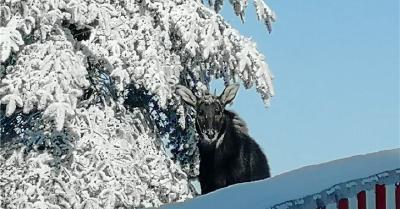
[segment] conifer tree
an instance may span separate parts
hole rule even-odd
[[[255,43],[239,34],[218,13],[223,4],[222,0],[210,0],[206,3],[196,0],[0,0],[0,208],[54,209],[129,208],[151,207],[175,201],[182,201],[197,195],[189,182],[198,175],[198,163],[195,132],[193,128],[193,111],[185,107],[174,91],[177,84],[185,85],[200,94],[206,89],[212,79],[223,78],[226,84],[241,81],[246,88],[255,86],[266,105],[273,94],[272,77],[263,55],[257,51]],[[258,18],[264,22],[269,32],[276,16],[262,0],[254,0]],[[229,0],[235,12],[243,21],[247,0]]]

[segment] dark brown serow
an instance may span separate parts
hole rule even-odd
[[[188,88],[181,86],[177,86],[177,92],[187,104],[193,106],[196,110],[196,130],[199,136],[198,145],[200,153],[200,170],[199,179],[203,195],[217,189],[241,182],[246,182],[264,179],[270,177],[269,165],[265,156],[258,144],[249,136],[245,122],[238,117],[235,113],[225,109],[225,106],[233,101],[239,88],[239,84],[233,84],[226,87],[220,96],[212,95],[208,93],[200,98],[195,96]]]

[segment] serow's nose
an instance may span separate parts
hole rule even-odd
[[[207,130],[206,133],[209,138],[213,138],[215,134],[214,130]]]

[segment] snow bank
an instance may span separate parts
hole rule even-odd
[[[361,184],[366,186],[370,183],[382,182],[389,183],[393,183],[400,180],[400,149],[394,149],[363,155],[355,156],[316,165],[308,166],[289,172],[264,180],[256,182],[245,183],[234,185],[182,203],[178,203],[164,206],[163,209],[195,208],[241,209],[246,208],[256,209],[275,208],[286,208],[291,205],[296,204],[304,204],[305,197],[320,198],[322,193],[328,195],[333,193],[343,185],[349,188],[357,184]],[[390,175],[390,182],[387,181]]]

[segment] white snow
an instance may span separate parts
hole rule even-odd
[[[193,209],[197,208],[240,209],[246,208],[257,209],[262,209],[269,208],[286,201],[299,199],[322,191],[330,188],[337,184],[352,181],[358,179],[365,178],[385,172],[395,170],[400,168],[400,148],[383,151],[374,153],[346,158],[316,165],[308,166],[289,172],[264,180],[256,182],[245,183],[234,185],[182,203],[178,203],[164,206],[163,209],[171,209],[188,208]]]

